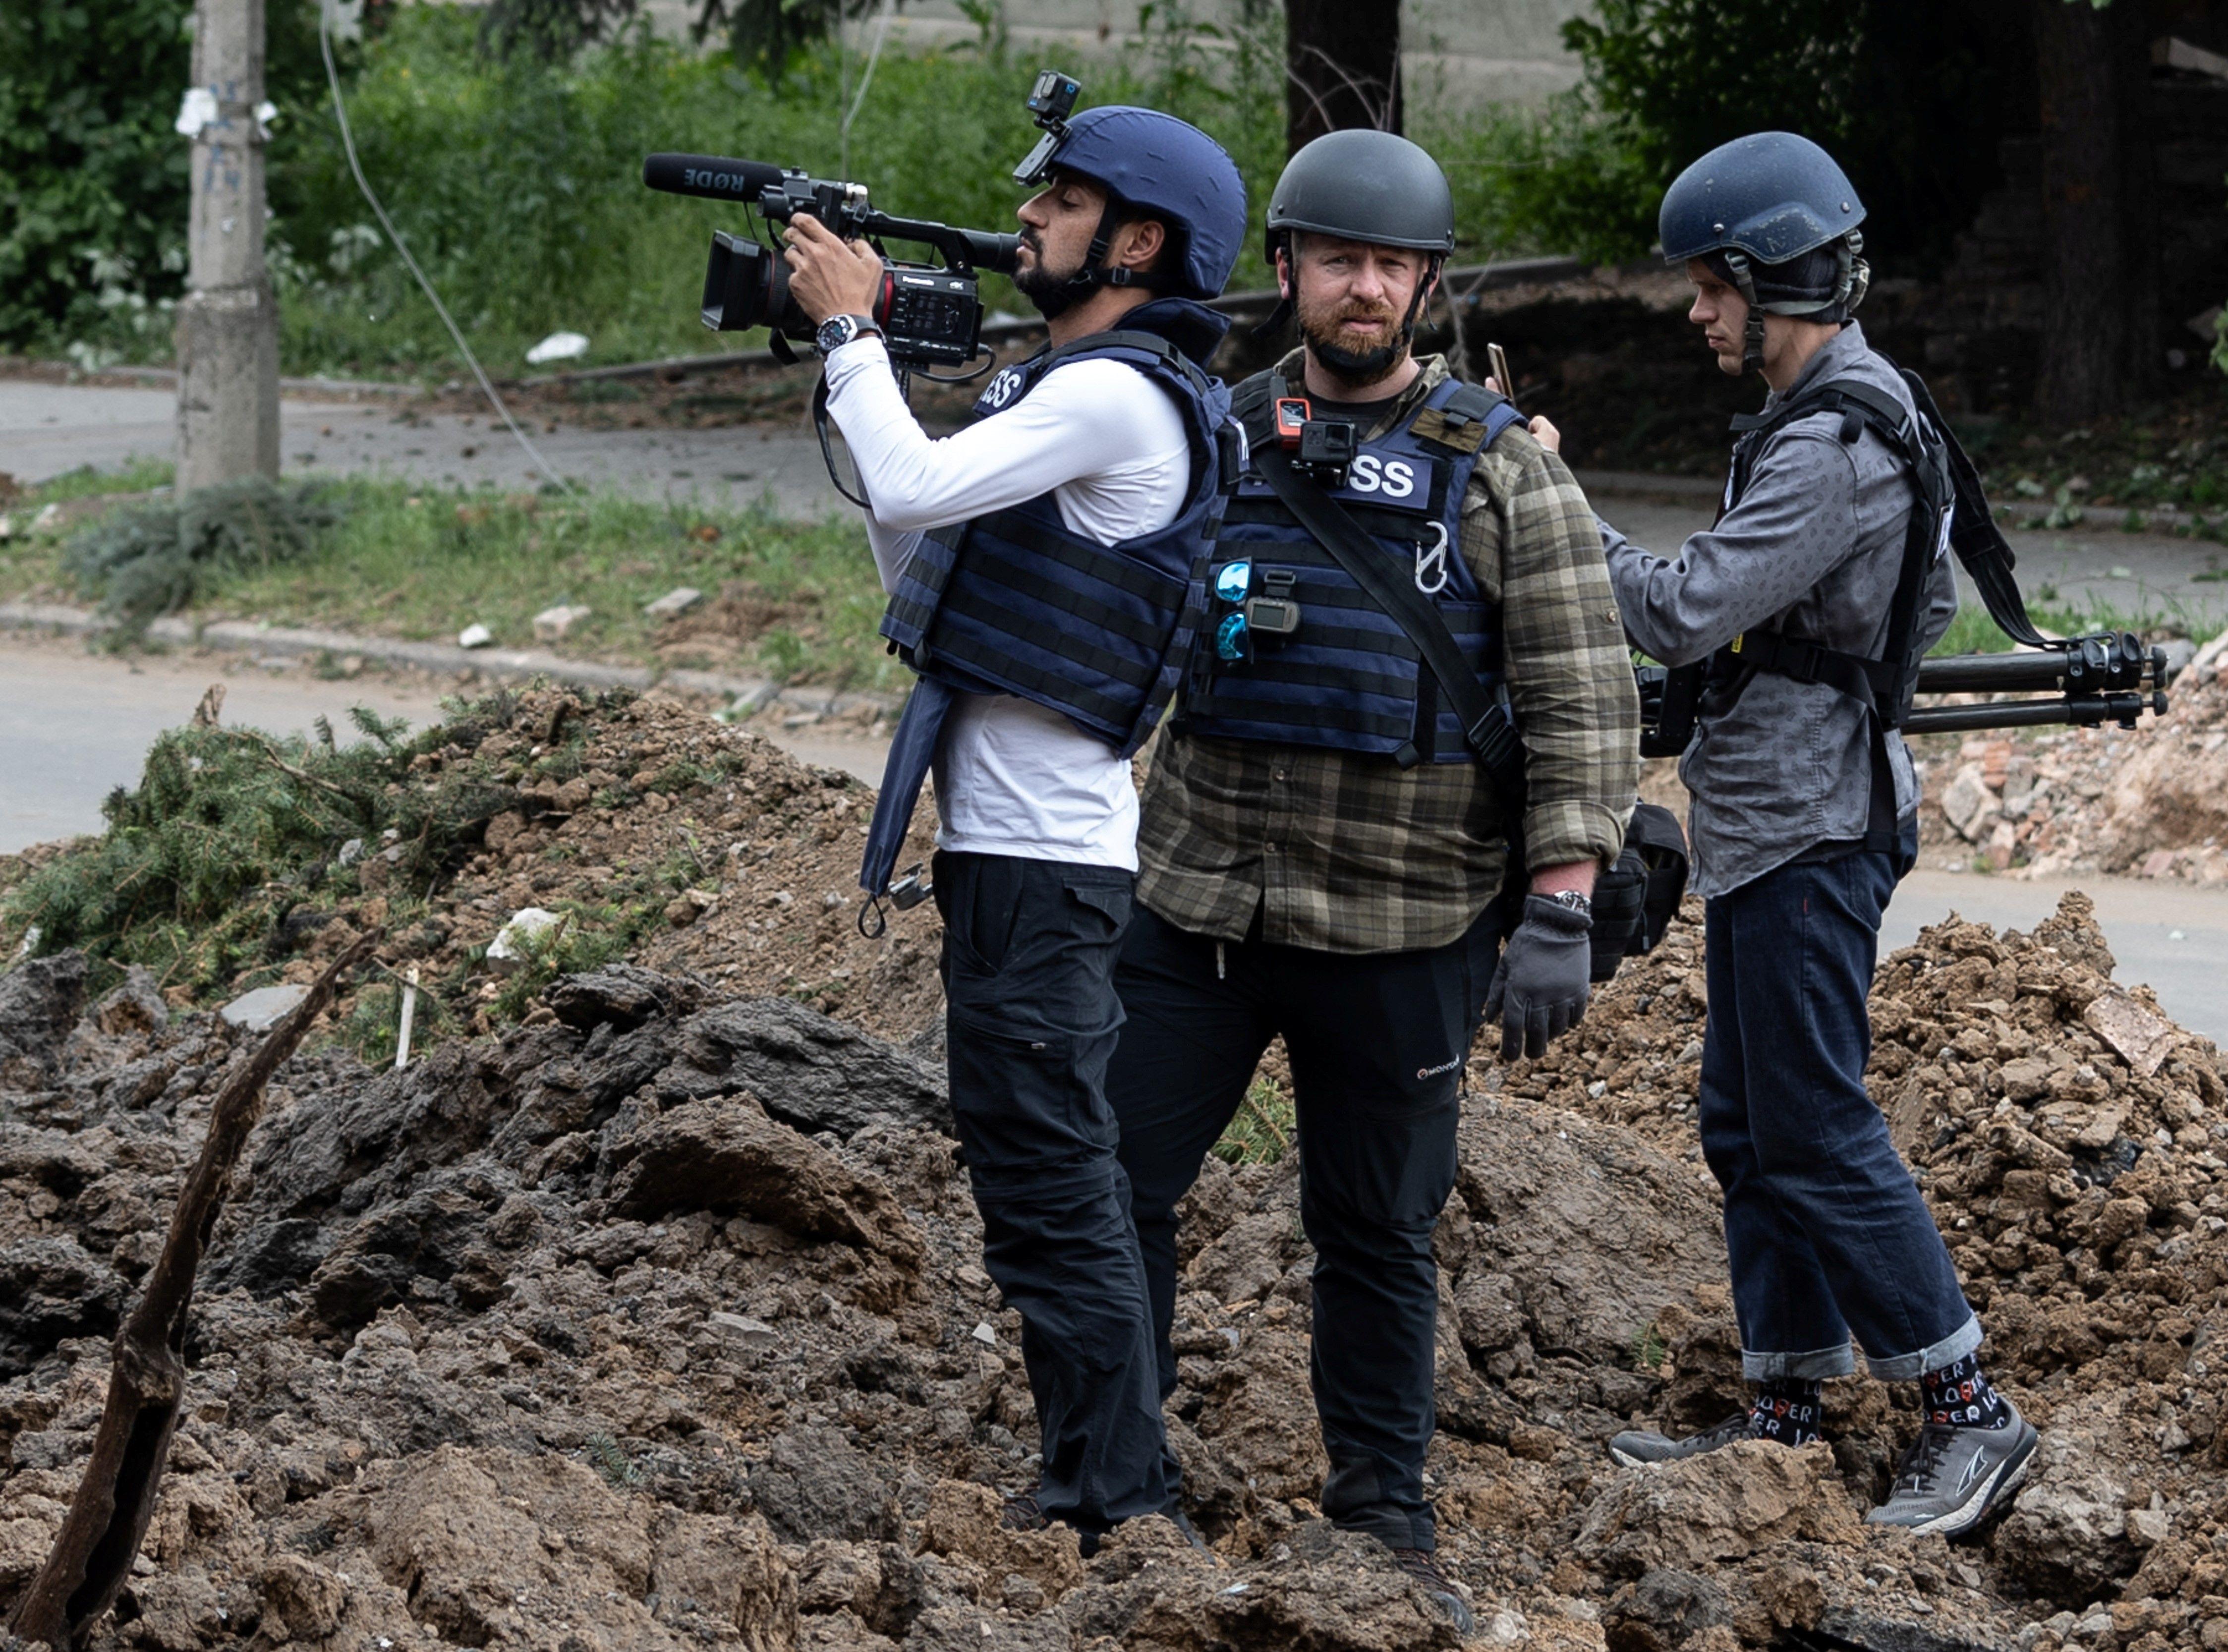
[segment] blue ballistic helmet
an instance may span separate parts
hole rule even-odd
[[[1828,323],[1846,322],[1860,304],[1870,283],[1860,229],[1866,211],[1846,174],[1823,148],[1796,134],[1771,131],[1746,136],[1715,148],[1687,167],[1672,183],[1661,205],[1658,232],[1665,261],[1676,265],[1700,258],[1720,268],[1741,292],[1749,305],[1747,366],[1761,366],[1763,316],[1767,312]]]
[[[1113,231],[1117,207],[1160,219],[1170,228],[1174,258],[1151,285],[1172,295],[1206,300],[1220,296],[1233,267],[1245,233],[1248,209],[1245,183],[1233,161],[1213,138],[1185,121],[1157,111],[1127,106],[1103,106],[1072,116],[1053,144],[1041,146],[1015,174],[1016,182],[1035,185],[1057,170],[1089,179],[1109,192],[1110,209],[1085,265],[1085,279],[1095,281],[1114,273],[1097,269]]]

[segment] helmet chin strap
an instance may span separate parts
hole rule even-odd
[[[1722,257],[1746,304],[1746,318],[1744,328],[1741,369],[1743,373],[1761,373],[1764,367],[1764,310],[1758,298],[1747,255],[1729,247],[1722,251]]]
[[[1159,290],[1162,285],[1154,272],[1107,266],[1113,235],[1120,226],[1117,203],[1110,195],[1080,268],[1064,284],[1072,295],[1070,303],[1080,302],[1099,286],[1136,287],[1151,291]]]
[[[1742,372],[1763,371],[1765,313],[1789,315],[1796,319],[1845,322],[1853,317],[1869,290],[1870,264],[1861,256],[1864,240],[1860,231],[1851,231],[1835,245],[1836,281],[1834,295],[1821,304],[1809,300],[1765,303],[1759,299],[1750,258],[1737,248],[1725,247],[1719,253],[1748,307],[1744,332]]]

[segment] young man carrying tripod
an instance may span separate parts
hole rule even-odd
[[[1116,975],[1128,1022],[1108,1078],[1151,1300],[1161,1394],[1175,1390],[1175,1207],[1237,1107],[1268,1043],[1281,1034],[1292,1057],[1304,1226],[1316,1251],[1312,1383],[1330,1465],[1322,1507],[1335,1524],[1379,1536],[1461,1624],[1468,1609],[1437,1566],[1422,1470],[1432,1432],[1437,1278],[1431,1234],[1454,1183],[1461,1075],[1482,1004],[1504,1025],[1503,1052],[1535,1053],[1585,1010],[1593,872],[1616,857],[1635,791],[1638,715],[1632,673],[1584,494],[1499,398],[1454,381],[1442,358],[1412,356],[1412,336],[1453,243],[1452,197],[1430,156],[1392,134],[1346,131],[1319,138],[1290,161],[1266,219],[1271,252],[1303,346],[1232,395],[1253,455],[1213,551],[1209,631],[1144,788],[1138,912]],[[1515,747],[1498,704],[1479,725],[1472,701],[1512,704],[1525,764],[1521,819],[1506,775]],[[1497,898],[1520,828],[1529,888],[1504,923]],[[1418,662],[1418,633],[1449,660],[1446,678]]]
[[[1117,948],[1132,912],[1137,810],[1128,754],[1151,730],[1189,636],[1193,573],[1218,508],[1226,394],[1203,369],[1228,323],[1199,303],[1221,291],[1245,229],[1245,188],[1233,163],[1203,132],[1155,111],[1106,106],[1075,116],[1028,176],[1016,285],[1049,321],[1049,349],[991,378],[968,429],[932,441],[906,407],[870,317],[886,279],[879,255],[800,215],[787,233],[791,293],[821,328],[829,413],[849,445],[868,504],[868,538],[893,602],[883,626],[921,676],[896,733],[861,879],[873,896],[885,892],[919,791],[932,765],[941,822],[932,887],[943,919],[951,1090],[962,1154],[983,1222],[985,1267],[1015,1309],[1043,1443],[1040,1483],[1008,1502],[1008,1525],[1074,1527],[1086,1552],[1120,1520],[1175,1509],[1156,1384],[1147,1294],[1103,1079],[1123,1016],[1111,984]]]
[[[1710,663],[1681,775],[1692,796],[1693,892],[1705,897],[1708,1012],[1698,1105],[1703,1153],[1725,1193],[1725,1226],[1751,1405],[1714,1428],[1678,1441],[1649,1431],[1618,1435],[1609,1449],[1627,1465],[1687,1457],[1746,1437],[1799,1444],[1819,1437],[1822,1380],[1853,1372],[1852,1333],[1877,1378],[1920,1383],[1926,1417],[1873,1522],[1956,1538],[2003,1506],[2026,1475],[2038,1435],[1979,1367],[1982,1333],[1940,1235],[1863,1084],[1871,1038],[1866,1007],[1883,910],[1916,856],[1917,784],[1895,721],[1923,657],[1956,612],[1942,445],[1896,367],[1869,347],[1853,317],[1867,285],[1857,192],[1825,150],[1793,134],[1763,132],[1712,150],[1674,181],[1661,208],[1661,246],[1697,289],[1690,316],[1726,374],[1760,373],[1770,388],[1761,415],[1743,419],[1720,519],[1665,561],[1603,527],[1610,572],[1633,644],[1671,667]]]

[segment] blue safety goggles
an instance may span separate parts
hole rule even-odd
[[[1224,565],[1213,576],[1214,597],[1238,608],[1222,618],[1215,631],[1215,651],[1219,659],[1226,663],[1239,663],[1252,659],[1252,650],[1249,623],[1243,608],[1252,582],[1252,566],[1250,560],[1238,560]]]

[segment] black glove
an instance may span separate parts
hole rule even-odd
[[[1489,1021],[1499,1021],[1502,1028],[1501,1060],[1511,1061],[1520,1053],[1533,1059],[1543,1054],[1550,1041],[1582,1020],[1590,999],[1591,919],[1586,915],[1545,895],[1531,894],[1525,899],[1522,920],[1505,947],[1489,993],[1484,1013]]]

